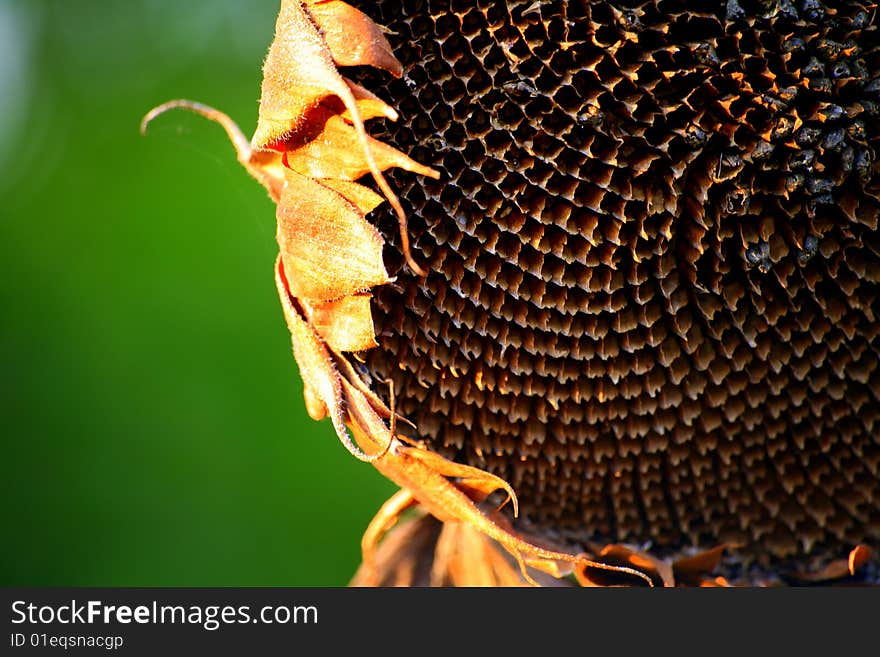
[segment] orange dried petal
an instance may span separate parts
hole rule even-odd
[[[306,311],[309,322],[331,350],[339,352],[347,351],[351,352],[362,351],[377,346],[370,304],[371,295],[354,295],[331,301],[316,301],[300,300]]]
[[[863,566],[866,564],[871,557],[873,551],[867,545],[859,544],[852,550],[848,556],[847,562],[848,566],[848,572],[853,575]]]
[[[267,188],[271,197],[276,203],[280,200],[286,176],[286,167],[283,166],[281,153],[270,151],[253,151],[246,166],[250,173]]]
[[[382,259],[383,239],[375,227],[368,223],[359,209],[337,192],[312,179],[288,170],[287,179],[277,210],[277,238],[290,290],[294,297],[315,300],[331,300],[355,294],[389,281]]]
[[[457,522],[444,524],[435,545],[430,580],[431,586],[482,587],[492,587],[523,586],[526,582],[520,573],[510,565],[509,560],[490,540],[467,524]]]
[[[354,181],[370,172],[371,168],[360,144],[360,139],[355,129],[340,116],[330,116],[324,124],[323,129],[304,145],[290,150],[286,153],[287,165],[296,172],[316,178],[327,178]],[[395,148],[368,136],[368,143],[376,164],[381,171],[396,166],[418,174],[434,177],[435,171],[416,162]]]
[[[367,187],[358,183],[344,180],[330,179],[321,179],[319,182],[326,187],[331,188],[356,207],[362,214],[366,215],[382,203],[384,199]]]
[[[702,577],[711,573],[717,568],[725,551],[736,546],[724,543],[710,549],[698,552],[689,556],[679,558],[673,561],[672,566],[676,579],[687,582],[694,581],[699,581]]]
[[[301,316],[291,300],[280,259],[276,264],[276,282],[284,314],[291,336],[294,356],[300,371],[301,376],[315,405],[318,401],[323,403],[335,428],[344,432],[344,423],[342,411],[342,391],[338,376],[324,345],[314,331]]]
[[[803,582],[819,582],[843,578],[852,575],[870,559],[872,553],[870,548],[863,544],[859,544],[844,558],[833,560],[817,571],[811,572],[801,572],[795,573],[794,577]]]
[[[337,71],[331,55],[314,22],[299,0],[282,0],[279,14],[276,23],[275,36],[264,64],[264,75],[262,85],[258,125],[251,142],[256,149],[262,149],[267,145],[287,136],[302,126],[309,110],[314,107],[325,97],[335,95],[344,100],[345,96],[351,97],[351,91]]]
[[[328,409],[326,405],[319,395],[314,391],[309,383],[304,382],[303,392],[304,400],[307,412],[310,418],[316,421],[324,419],[328,414]]]
[[[372,581],[373,577],[366,575],[366,573],[374,574],[376,549],[381,539],[399,520],[402,513],[417,504],[416,500],[408,490],[401,489],[385,502],[370,522],[361,539],[362,563],[363,577],[368,581]]]
[[[654,557],[645,552],[637,551],[620,544],[611,544],[606,546],[600,551],[599,556],[606,563],[630,566],[658,580],[666,587],[674,587],[674,577],[672,568],[670,564]]]
[[[393,121],[397,121],[399,117],[398,113],[390,106],[373,93],[347,78],[343,78],[351,89],[362,120],[366,121],[370,119],[383,117]],[[347,121],[352,122],[353,118],[350,112],[347,109],[341,114]]]
[[[368,65],[383,69],[398,77],[402,74],[402,66],[393,54],[389,43],[376,23],[362,12],[339,0],[331,0],[323,2],[310,2],[308,8],[316,24],[321,28],[323,35],[335,62],[340,66]]]
[[[416,517],[406,520],[383,537],[381,543],[370,557],[370,561],[364,561],[350,582],[349,586],[358,587],[392,586],[397,587],[425,586],[429,583],[426,574],[430,566],[434,546],[441,527],[435,518],[420,512]]]
[[[326,409],[339,439],[354,456],[364,461],[373,460],[352,442],[345,426],[343,404],[342,385],[339,375],[323,342],[310,325],[302,317],[293,302],[280,257],[275,264],[276,285],[286,321],[291,334],[294,356],[307,391],[306,399],[310,412]]]
[[[447,477],[455,478],[457,485],[471,491],[479,492],[484,498],[495,491],[502,490],[506,493],[514,508],[514,516],[518,515],[518,501],[512,487],[501,478],[474,467],[456,463],[426,449],[400,446],[405,451],[414,458]]]

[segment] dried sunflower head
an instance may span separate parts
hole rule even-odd
[[[278,203],[278,288],[313,418],[329,417],[348,450],[402,486],[383,508],[364,537],[364,563],[355,584],[515,584],[550,575],[572,583],[725,584],[725,577],[707,577],[723,563],[726,577],[748,582],[833,580],[864,568],[880,535],[880,305],[880,200],[874,153],[880,134],[880,64],[874,6],[864,3],[668,2],[305,2],[284,0],[265,67],[259,123],[250,143],[224,114],[183,102],[225,125],[245,166]],[[420,510],[381,545],[378,539],[413,505]],[[359,84],[342,75],[356,65]],[[363,122],[375,119],[378,127],[370,137]],[[385,173],[403,193],[398,201]]]

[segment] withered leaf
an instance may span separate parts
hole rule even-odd
[[[302,318],[292,302],[282,264],[280,258],[276,263],[276,284],[282,304],[282,309],[291,334],[294,356],[299,367],[302,378],[314,396],[324,404],[324,410],[330,414],[332,423],[338,431],[341,426],[344,430],[344,422],[341,416],[342,391],[332,363],[324,345],[306,321]]]

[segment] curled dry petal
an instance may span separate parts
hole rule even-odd
[[[308,124],[310,113],[323,99],[336,95],[350,110],[355,102],[351,90],[337,70],[331,54],[309,12],[299,0],[283,0],[276,24],[275,36],[264,64],[264,75],[262,85],[258,125],[251,142],[256,149],[263,149],[276,142],[289,137]],[[354,108],[352,117],[359,117],[359,112]]]
[[[324,343],[305,319],[301,317],[290,296],[280,257],[276,263],[276,284],[282,304],[282,308],[292,337],[294,356],[308,392],[307,403],[315,407],[319,399],[330,417],[337,435],[349,451],[358,458],[365,461],[371,461],[376,457],[365,454],[351,440],[345,427],[344,413],[342,403],[342,389],[339,376],[327,351]]]
[[[319,27],[336,64],[340,66],[369,65],[386,70],[399,78],[403,71],[400,63],[393,54],[390,45],[379,27],[368,17],[360,11],[342,1],[336,0],[329,0],[322,2],[307,2],[312,18]]]
[[[362,536],[361,543],[363,570],[361,585],[378,585],[378,577],[376,559],[376,553],[380,540],[399,520],[402,513],[413,506],[417,505],[417,501],[407,489],[401,489],[386,501],[372,519]]]
[[[855,547],[850,553],[847,560],[848,572],[851,575],[855,575],[856,571],[863,567],[870,559],[873,551],[867,545],[861,544]]]
[[[290,291],[295,298],[330,300],[352,295],[389,281],[382,259],[383,238],[364,217],[358,208],[336,191],[313,179],[288,170],[287,179],[277,210],[277,239]]]
[[[394,586],[399,587],[426,586],[430,583],[429,576],[436,541],[443,526],[431,516],[421,513],[417,518],[403,523],[382,540],[368,562],[363,562],[349,584],[356,587]]]
[[[377,346],[370,305],[370,295],[361,294],[344,297],[333,301],[302,301],[309,322],[330,349],[340,352],[357,352]]]
[[[319,182],[323,185],[332,189],[337,192],[345,199],[353,205],[365,216],[383,202],[382,197],[363,185],[345,180],[327,179],[321,179]]]
[[[474,467],[456,463],[425,449],[401,446],[401,449],[406,451],[427,466],[443,473],[444,477],[455,477],[460,488],[477,492],[482,496],[474,501],[480,501],[495,491],[502,490],[507,494],[507,501],[512,502],[514,516],[518,515],[518,502],[513,488],[501,478]]]
[[[397,121],[399,117],[398,113],[390,106],[370,91],[346,78],[344,78],[354,95],[361,119],[365,121],[375,118],[383,117],[393,121]],[[351,114],[347,109],[343,111],[342,116],[350,123],[354,120]]]
[[[335,115],[329,117],[324,124],[321,132],[317,134],[305,145],[286,152],[286,162],[291,169],[301,174],[316,178],[324,178],[354,181],[370,172],[370,165],[364,155],[359,136],[352,126],[340,116]],[[416,162],[396,149],[368,136],[368,143],[376,165],[383,170],[393,167],[401,168],[422,175],[433,176],[433,170]]]
[[[598,558],[605,563],[631,567],[649,576],[657,584],[667,587],[675,586],[672,565],[649,554],[620,544],[610,544],[603,547],[598,553]],[[599,573],[607,576],[609,573]],[[588,576],[585,571],[583,576]]]
[[[444,524],[435,545],[429,582],[431,586],[508,587],[519,587],[527,584],[521,573],[511,565],[509,557],[499,550],[494,542],[465,523],[454,522]]]

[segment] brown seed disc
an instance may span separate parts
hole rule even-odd
[[[880,180],[874,158],[880,143],[880,37],[873,8],[860,2],[604,2],[449,0],[354,2],[384,27],[405,72],[401,80],[366,71],[367,85],[395,107],[402,119],[373,132],[442,174],[439,182],[392,173],[408,211],[416,258],[431,268],[425,280],[402,267],[396,221],[384,206],[372,215],[387,241],[386,266],[397,281],[378,290],[373,312],[380,347],[364,354],[377,391],[386,377],[394,380],[397,406],[434,450],[507,479],[517,491],[525,518],[545,532],[606,541],[647,542],[669,552],[727,542],[744,545],[740,553],[763,563],[841,556],[858,542],[880,542]]]

